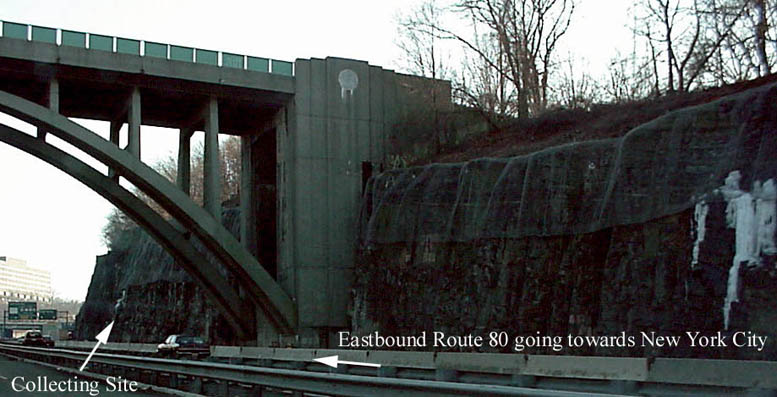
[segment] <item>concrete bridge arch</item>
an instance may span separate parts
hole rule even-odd
[[[5,125],[0,125],[0,140],[41,159],[67,173],[107,199],[130,216],[175,257],[211,297],[233,327],[245,339],[253,338],[257,328],[256,315],[269,321],[275,331],[282,334],[293,334],[296,326],[296,309],[294,303],[260,264],[219,222],[183,192],[133,155],[54,111],[5,92],[0,92],[0,111],[16,117],[60,138],[106,165],[136,186],[167,211],[183,230],[166,220],[139,199],[118,184],[118,180],[100,173],[76,158],[46,143],[44,138],[35,138]],[[238,292],[192,245],[191,236],[195,236],[233,274],[247,292],[248,300],[241,299]]]

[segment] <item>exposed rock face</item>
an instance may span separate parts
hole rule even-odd
[[[481,159],[459,164],[441,164],[391,171],[370,179],[362,207],[359,257],[354,293],[353,330],[362,334],[377,330],[386,335],[411,335],[435,331],[463,335],[505,330],[512,335],[637,335],[641,331],[673,336],[691,332],[728,337],[729,347],[701,348],[684,343],[677,347],[582,348],[562,350],[565,354],[649,355],[777,359],[777,268],[774,235],[775,213],[774,186],[777,170],[777,85],[769,85],[710,103],[667,114],[616,139],[570,144],[510,159]],[[750,331],[769,338],[764,350],[731,347],[731,336],[738,331]],[[547,349],[534,349],[543,353],[560,353]]]
[[[112,342],[125,342],[159,343],[169,334],[187,333],[206,337],[212,344],[235,344],[235,338],[230,327],[210,302],[205,294],[182,268],[176,265],[169,254],[141,229],[133,229],[123,234],[114,250],[98,258],[85,302],[77,316],[75,338],[92,340],[114,317],[116,322],[111,337]],[[230,209],[223,212],[222,219],[224,224],[234,235],[239,232],[238,210]]]
[[[688,357],[777,359],[777,284],[774,181],[777,175],[777,88],[773,84],[705,105],[674,112],[634,130],[623,138],[571,144],[519,157],[504,159],[481,159],[459,164],[441,164],[391,171],[370,179],[362,205],[359,260],[356,267],[353,307],[354,332],[365,334],[378,329],[385,335],[416,335],[425,330],[461,335],[503,331],[516,335],[635,335],[642,331],[673,336],[687,331],[731,337],[738,330],[769,337],[764,349],[671,347],[585,347],[555,351],[545,348],[523,350],[552,354],[653,355]],[[86,300],[77,319],[77,338],[91,339],[117,314],[112,340],[126,342],[157,342],[168,334],[185,332],[206,336],[211,343],[234,344],[232,332],[190,277],[145,233],[136,229],[124,235],[114,251],[99,258]],[[222,217],[227,228],[237,235],[237,210],[227,210]]]

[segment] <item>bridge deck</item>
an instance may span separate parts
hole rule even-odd
[[[58,79],[60,94],[60,113],[66,116],[111,121],[121,116],[132,87],[140,87],[143,104],[142,123],[146,125],[175,128],[190,127],[192,116],[199,113],[207,97],[217,97],[219,105],[220,132],[239,135],[254,133],[261,124],[291,98],[295,91],[293,76],[243,69],[83,48],[5,37],[0,39],[0,86],[3,90],[45,105],[48,81],[52,78]]]

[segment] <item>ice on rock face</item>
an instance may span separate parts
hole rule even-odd
[[[700,244],[705,240],[706,219],[709,209],[708,204],[703,200],[696,204],[694,213],[695,235],[694,248],[693,246],[691,268],[693,269],[698,263]]]
[[[777,216],[777,188],[773,179],[768,179],[761,187],[759,194],[757,195],[756,208],[757,234],[757,254],[771,255],[777,255],[777,246],[775,243],[775,231]]]
[[[735,253],[732,265],[729,272],[726,297],[724,303],[724,320],[725,328],[728,329],[729,323],[729,316],[732,303],[738,301],[738,281],[739,270],[742,263],[749,264],[754,261],[753,254],[755,231],[755,221],[753,199],[750,193],[742,192],[742,194],[730,201],[727,207],[727,215],[731,216],[729,227],[735,228]]]
[[[719,190],[727,204],[726,213],[727,227],[735,229],[735,252],[727,283],[727,292],[723,307],[725,329],[729,328],[729,316],[732,303],[738,301],[738,277],[740,269],[743,263],[748,266],[757,266],[761,264],[761,254],[774,255],[777,251],[775,244],[775,216],[777,197],[777,191],[773,178],[761,184],[760,180],[753,183],[752,193],[741,190],[739,184],[742,174],[738,171],[732,171],[725,180],[725,184]],[[702,215],[703,209],[698,208],[705,203],[701,201],[697,206],[695,216],[697,224],[697,238],[694,246],[692,267],[696,265],[698,260],[698,245],[704,236]]]
[[[745,193],[739,188],[739,183],[741,179],[741,175],[739,171],[731,171],[727,177],[723,186],[718,189],[728,204],[726,210],[726,214],[727,226],[730,228],[736,228],[736,211],[735,213],[736,206],[731,203]]]

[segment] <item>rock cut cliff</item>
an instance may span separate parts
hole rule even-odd
[[[201,288],[194,281],[153,238],[139,228],[133,228],[123,233],[114,245],[114,249],[105,255],[98,257],[86,299],[76,319],[75,339],[91,340],[111,321],[116,320],[110,341],[118,342],[161,343],[167,335],[185,333],[204,337],[212,344],[235,344],[236,338],[227,322],[220,315]],[[239,232],[239,210],[227,208],[222,215],[222,224],[235,235]],[[230,282],[234,282],[223,268],[222,273]],[[219,264],[214,258],[211,263]]]
[[[437,164],[390,171],[371,178],[365,191],[360,222],[360,254],[356,269],[353,314],[354,331],[362,333],[413,334],[438,330],[458,334],[506,330],[515,335],[614,335],[656,331],[663,334],[692,333],[733,335],[736,331],[757,332],[772,339],[763,350],[725,348],[703,349],[685,345],[674,348],[586,348],[563,352],[567,354],[651,355],[777,359],[777,321],[777,269],[775,261],[775,181],[777,174],[777,85],[769,84],[709,103],[668,113],[617,138],[567,144],[512,158],[484,158],[456,164]]]

